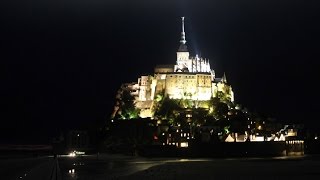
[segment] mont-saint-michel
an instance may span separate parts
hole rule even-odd
[[[154,69],[154,74],[142,75],[136,82],[126,83],[122,84],[117,93],[114,109],[110,118],[111,128],[117,135],[111,133],[112,138],[124,136],[131,133],[130,126],[137,127],[134,124],[142,120],[146,125],[138,125],[142,132],[139,136],[139,140],[135,139],[136,134],[127,136],[132,138],[129,142],[136,144],[143,144],[167,146],[181,148],[187,148],[195,145],[195,142],[216,144],[219,143],[261,142],[280,143],[283,148],[276,153],[286,153],[290,152],[299,153],[303,153],[303,139],[298,135],[302,127],[298,125],[285,125],[278,122],[273,117],[263,117],[256,113],[251,112],[240,104],[235,102],[235,96],[231,84],[228,83],[226,73],[217,75],[212,67],[214,62],[198,55],[191,56],[187,44],[187,36],[185,30],[185,18],[181,17],[181,32],[179,44],[176,54],[176,60],[171,60],[176,64],[167,64],[157,65]],[[288,148],[288,144],[293,146]]]

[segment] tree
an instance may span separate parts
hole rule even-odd
[[[221,102],[219,98],[216,97],[211,99],[211,107],[209,107],[213,110],[209,112],[211,113],[211,115],[216,119],[218,119],[216,120],[222,119],[226,117],[228,113],[228,105],[226,103],[222,102]]]
[[[139,116],[140,110],[135,107],[134,97],[131,94],[129,90],[124,90],[122,93],[120,105],[121,112],[120,110],[120,115],[122,119],[131,119],[138,118]]]
[[[227,92],[218,91],[217,94],[217,98],[222,102],[226,103],[227,104],[231,103],[231,98],[228,94]],[[224,89],[226,88],[225,86]]]
[[[208,111],[206,109],[200,108],[193,108],[192,113],[192,120],[194,125],[203,125],[206,121],[208,118]]]
[[[171,120],[177,117],[177,111],[180,111],[181,109],[179,105],[177,100],[171,99],[167,96],[165,96],[159,104],[159,108],[157,109],[156,110],[155,115],[161,117],[159,118]]]

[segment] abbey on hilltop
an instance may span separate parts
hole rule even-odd
[[[225,73],[221,78],[216,78],[215,71],[210,66],[210,61],[197,55],[193,57],[190,56],[186,43],[186,35],[184,29],[184,17],[182,17],[182,29],[180,43],[177,53],[176,65],[157,65],[154,70],[154,74],[138,77],[138,82],[126,83],[122,85],[116,97],[117,101],[112,114],[112,117],[120,116],[120,117],[129,119],[138,116],[142,118],[148,117],[153,118],[155,114],[156,106],[156,102],[163,97],[167,97],[171,99],[182,100],[188,100],[190,101],[189,105],[184,106],[187,108],[188,106],[204,108],[209,108],[204,101],[208,101],[212,98],[221,95],[232,103],[234,100],[234,94],[230,85],[227,84],[227,81]],[[138,112],[125,115],[124,111],[128,111],[129,108],[138,110]],[[126,101],[131,101],[134,106],[124,108]],[[132,98],[126,99],[130,94]]]
[[[286,151],[303,152],[301,148],[304,143],[298,135],[302,128],[295,125],[283,125],[277,122],[272,118],[261,116],[257,113],[252,113],[247,109],[234,102],[234,94],[231,87],[227,82],[225,73],[221,78],[217,78],[213,69],[211,69],[209,60],[198,56],[190,57],[186,42],[186,37],[184,29],[184,17],[182,17],[182,29],[180,43],[177,53],[176,65],[157,65],[154,70],[154,74],[142,76],[135,82],[122,84],[116,95],[116,102],[113,110],[108,128],[114,137],[127,137],[124,139],[137,138],[131,142],[136,142],[163,145],[182,147],[189,147],[189,143],[202,142],[210,143],[232,142],[282,141],[282,147],[292,147]],[[221,154],[225,151],[224,146],[220,146]],[[122,120],[124,119],[135,119],[133,120]],[[110,136],[112,142],[112,136]]]

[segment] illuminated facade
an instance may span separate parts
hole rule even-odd
[[[163,93],[171,99],[188,99],[194,101],[205,101],[217,96],[220,91],[232,102],[234,101],[234,95],[231,86],[227,84],[225,73],[222,78],[216,78],[214,70],[210,66],[210,61],[197,55],[194,57],[190,57],[186,43],[186,37],[184,29],[184,17],[182,17],[182,29],[179,50],[178,48],[176,63],[175,65],[159,65],[155,67],[153,75],[145,76],[141,76],[136,83],[125,84],[122,88],[127,88],[135,98],[135,107],[140,110],[140,117],[144,118],[149,117],[153,118],[152,106],[153,106],[156,95]],[[115,116],[120,107],[116,105],[112,116]],[[117,96],[121,96],[122,91],[119,91]]]

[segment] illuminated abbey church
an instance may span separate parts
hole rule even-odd
[[[215,72],[210,66],[210,61],[197,55],[194,57],[190,56],[186,43],[186,35],[184,29],[184,17],[182,17],[182,29],[180,43],[177,53],[176,65],[157,65],[154,70],[154,74],[152,75],[141,76],[137,82],[123,84],[118,92],[116,97],[117,101],[112,114],[114,118],[117,114],[121,114],[121,99],[124,91],[127,90],[133,96],[135,108],[139,110],[139,115],[141,118],[154,117],[154,113],[153,108],[158,95],[161,94],[167,96],[171,99],[179,99],[177,100],[186,99],[193,102],[208,101],[213,97],[217,97],[219,93],[223,93],[232,103],[234,100],[234,94],[230,85],[227,84],[227,80],[225,74],[220,78],[216,78]],[[202,105],[195,105],[198,106]]]

